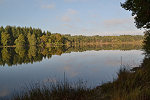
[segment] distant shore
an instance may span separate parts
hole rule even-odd
[[[143,41],[137,41],[133,42],[87,42],[79,43],[75,43],[67,46],[83,45],[115,45],[115,44],[119,45],[128,44],[139,45],[143,45]],[[64,46],[68,44],[53,44],[45,47],[49,47],[58,46]],[[15,45],[11,45],[5,46],[0,45],[1,48],[6,47],[19,47]],[[38,45],[32,45],[35,46],[40,46]],[[27,47],[25,46],[19,46],[22,47]],[[28,46],[30,46],[29,44]]]

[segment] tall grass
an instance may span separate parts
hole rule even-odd
[[[66,81],[68,82],[62,83],[64,82],[60,82],[54,83],[56,82],[50,82],[47,84],[44,83],[40,84],[42,83],[35,84],[31,84],[27,86],[26,85],[26,89],[25,91],[14,95],[12,99],[10,100],[93,100],[94,98],[93,90],[92,90],[89,88],[87,88],[85,83],[80,81],[80,82],[73,83]]]
[[[131,72],[131,71],[125,68],[120,69],[119,73],[118,74],[118,78],[111,83],[107,83],[102,85],[102,86],[97,87],[98,91],[99,90],[101,91],[98,93],[102,93],[105,98],[110,98],[107,100],[150,100],[150,69],[148,65],[147,67],[144,67],[146,68],[141,67],[137,70],[135,72]]]
[[[48,84],[50,85],[45,84],[29,85],[26,91],[16,95],[10,100],[150,100],[150,62],[145,62],[144,60],[144,62],[137,70],[133,72],[126,68],[121,68],[118,73],[118,78],[112,82],[106,83],[93,89],[87,87],[87,86],[84,82],[80,81],[76,83],[64,82],[58,82],[56,83],[52,82]]]

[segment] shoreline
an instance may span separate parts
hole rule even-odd
[[[117,43],[119,42],[114,42],[110,43],[112,42],[100,43],[102,42],[98,43],[100,42],[97,42],[93,43],[74,43],[70,45],[64,44],[53,44],[49,46],[45,46],[45,47],[49,47],[60,46],[66,46],[64,45],[69,46],[82,45],[122,45],[126,44],[139,45],[143,45],[143,43],[141,42],[125,42]],[[0,45],[0,49],[1,48],[7,47],[5,48],[10,47],[19,47],[15,45],[10,46],[12,45],[8,46],[4,46]],[[26,45],[28,46],[19,46],[21,47],[25,47],[29,46],[30,48],[30,45]],[[34,46],[38,46],[38,47],[41,45],[31,45]]]

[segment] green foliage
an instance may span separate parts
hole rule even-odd
[[[37,40],[35,34],[30,35],[32,34],[30,33],[29,32],[27,36],[30,47],[31,46],[36,46],[37,42]]]
[[[51,33],[47,31],[48,32],[43,32],[39,29],[23,27],[8,26],[4,27],[6,28],[0,27],[0,39],[3,46],[14,46],[12,45],[21,46],[34,46],[49,47],[57,45],[66,45],[70,46],[73,45],[90,44],[94,44],[111,43],[122,43],[126,42],[130,43],[130,42],[134,43],[139,42],[137,43],[141,43],[143,39],[143,36],[137,35],[134,36],[130,35],[112,36],[101,36],[95,35],[97,36],[81,36],[83,35],[76,36],[66,35],[62,35],[58,33],[51,34]]]
[[[109,44],[116,43],[134,43],[139,42],[137,43],[142,43],[144,37],[140,35],[133,35],[135,36],[131,35],[127,35],[113,36],[97,36],[99,35],[93,36],[86,36],[78,35],[74,36],[68,35],[64,35],[65,38],[69,40],[67,41],[71,41],[72,45],[81,44],[96,44],[111,43]]]
[[[143,61],[143,64],[142,62],[141,67],[137,68],[137,70],[133,72],[125,68],[120,69],[119,73],[118,74],[118,78],[112,82],[104,84],[96,88],[97,91],[99,91],[99,96],[105,98],[110,98],[107,100],[149,100],[150,98],[150,83],[149,85],[150,79],[150,72],[149,74],[150,69],[149,67],[150,63],[150,59],[145,58]]]
[[[41,46],[45,46],[47,42],[48,38],[46,35],[44,35],[40,37],[40,41],[41,39],[40,44]]]
[[[26,42],[24,37],[23,34],[20,34],[19,36],[15,41],[16,46],[25,46],[25,44]]]
[[[146,55],[149,56],[150,56],[150,30],[146,31],[145,32],[145,36],[143,37],[145,37],[144,41],[144,45],[143,48],[145,52]]]
[[[3,46],[6,46],[10,44],[10,34],[9,34],[6,32],[2,32],[1,35],[1,44],[2,42]]]
[[[112,100],[150,100],[150,30],[147,30],[145,33],[144,40],[144,44],[143,48],[145,52],[145,56],[146,55],[140,68],[136,68],[138,69],[134,71],[136,72],[130,72],[125,70],[121,71],[120,72],[118,75],[119,76],[118,79],[111,84],[111,88],[112,86],[113,88],[111,93],[109,93],[109,96],[112,97]],[[123,4],[121,4],[122,7],[127,10],[132,11],[132,15],[135,16],[135,21],[137,28],[144,28],[149,29],[150,27],[150,0],[125,0],[127,1]],[[116,92],[113,92],[114,91]]]
[[[61,44],[65,44],[64,40],[63,42],[63,37],[62,35],[57,33],[56,34],[52,34],[48,31],[46,32],[44,31],[43,33],[41,29],[37,29],[29,27],[30,28],[26,27],[22,27],[8,26],[4,27],[6,28],[0,27],[0,42],[1,42],[3,46],[14,46],[12,45],[21,46],[28,46],[26,45],[33,46],[37,46],[35,45],[43,46],[47,46],[47,45],[51,46],[53,43],[53,45],[58,44],[56,45]]]
[[[120,5],[125,9],[131,11],[132,11],[132,16],[135,16],[135,21],[137,28],[143,28],[141,27],[146,28],[150,28],[150,0],[126,0],[126,2]]]
[[[4,29],[1,25],[0,30],[0,40],[1,40],[1,35],[3,31],[4,33]],[[0,45],[1,45],[1,41],[0,41]]]
[[[57,43],[61,43],[62,42],[62,38],[61,34],[57,34],[59,33],[55,34],[56,40]]]

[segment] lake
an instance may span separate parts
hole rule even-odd
[[[141,63],[144,58],[143,51],[142,51],[140,46],[128,45],[103,45],[99,46],[88,46],[66,47],[62,47],[44,48],[30,47],[26,48],[22,47],[10,48],[0,48],[0,98],[7,97],[11,96],[13,94],[14,90],[17,91],[21,91],[23,86],[24,88],[27,83],[33,83],[39,81],[47,82],[48,81],[53,81],[55,82],[59,81],[63,81],[64,77],[64,71],[66,78],[70,81],[75,82],[79,80],[83,80],[86,81],[88,86],[91,87],[95,87],[103,83],[105,83],[117,78],[117,73],[122,66],[128,66],[128,68],[138,67]]]

